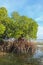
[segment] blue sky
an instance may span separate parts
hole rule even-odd
[[[32,18],[37,21],[38,25],[39,25],[38,29],[37,38],[39,39],[43,39],[43,0],[0,0],[0,7],[6,7],[8,11],[9,15],[14,11],[16,11],[20,13],[18,14],[25,15]]]

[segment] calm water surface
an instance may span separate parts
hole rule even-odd
[[[43,45],[37,45],[37,47],[35,53],[31,55],[30,54],[24,55],[20,55],[10,54],[4,57],[5,56],[1,57],[0,58],[0,65],[43,65]]]
[[[27,55],[27,56],[23,61],[25,60],[25,64],[28,65],[43,65],[43,45],[37,45],[37,47],[35,53],[31,55]]]
[[[35,53],[31,55],[28,54],[27,56],[19,56],[18,61],[20,64],[21,65],[43,65],[43,45],[37,45],[37,47]]]
[[[43,45],[37,45],[37,47],[35,53],[31,56],[30,57],[29,59],[28,57],[28,62],[30,62],[30,65],[43,65]]]

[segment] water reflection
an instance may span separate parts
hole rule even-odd
[[[38,63],[41,65],[43,65],[43,45],[37,45],[37,48],[33,56],[33,60],[34,58],[35,62],[38,64],[36,61],[40,62]],[[34,62],[34,61],[33,61],[33,62]]]
[[[28,65],[43,65],[43,52],[42,48],[43,50],[43,45],[37,45],[37,48],[34,54],[27,57],[26,61]]]
[[[42,51],[43,47],[43,46],[39,45],[41,46],[37,45],[37,47],[35,53],[31,54],[24,55],[20,55],[10,54],[12,55],[9,54],[6,56],[1,59],[3,59],[3,63],[6,63],[1,65],[43,65],[43,49]],[[1,62],[0,61],[0,63],[1,63]]]
[[[43,65],[43,49],[42,51],[43,46],[39,45],[41,46],[37,45],[37,47],[35,53],[31,55],[29,53],[28,55],[23,57],[19,56],[20,58],[19,59],[25,63],[25,64],[22,65]],[[22,57],[22,60],[21,59]]]
[[[39,47],[39,50],[38,48],[33,56],[34,58],[38,58],[42,56],[43,56],[43,52]]]
[[[42,50],[43,49],[43,45],[37,45],[37,47],[35,53],[31,55],[29,54],[27,56],[24,56],[24,60],[21,60],[22,61],[25,62],[25,65],[43,65],[43,50]],[[23,57],[22,58],[23,59]],[[20,56],[21,57],[21,56]],[[20,58],[21,59],[21,58]],[[24,64],[23,64],[24,65]]]

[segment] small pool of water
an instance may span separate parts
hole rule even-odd
[[[37,48],[33,56],[35,58],[41,58],[39,57],[43,56],[43,52],[42,48],[43,50],[43,45],[37,45]]]
[[[30,60],[28,57],[28,62],[34,63],[30,65],[43,65],[43,45],[37,45],[36,51],[35,52],[30,58]]]

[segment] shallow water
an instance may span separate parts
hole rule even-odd
[[[30,61],[31,63],[31,60],[33,64],[30,65],[39,65],[37,64],[42,65],[43,65],[43,45],[37,45],[36,51],[35,52],[32,57],[29,58],[31,58]]]
[[[39,57],[43,56],[43,45],[37,45],[37,48],[34,55],[32,56],[35,58],[41,58]]]
[[[23,65],[43,65],[43,45],[37,45],[37,47],[35,53],[31,55],[29,54],[26,56],[23,57],[22,56],[19,56],[19,60],[23,61],[21,63],[24,63]],[[22,59],[22,60],[21,60]]]
[[[9,54],[5,56],[1,57],[0,58],[0,65],[43,65],[43,45],[37,45],[37,47],[35,53],[34,53],[30,55],[31,54],[28,54],[24,55],[26,54],[22,55],[21,53],[21,55],[17,55],[13,53],[14,54]]]
[[[37,47],[35,53],[31,55],[27,55],[26,59],[25,60],[27,61],[24,61],[28,64],[25,65],[43,65],[43,45],[37,45]]]

